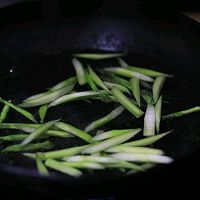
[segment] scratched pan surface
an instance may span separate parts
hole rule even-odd
[[[81,51],[122,51],[127,53],[126,60],[130,63],[141,66],[155,68],[176,76],[168,81],[165,88],[165,93],[171,103],[167,105],[163,112],[168,113],[198,105],[200,101],[199,87],[200,83],[200,53],[199,49],[200,41],[200,28],[198,24],[178,14],[174,14],[157,19],[156,17],[142,16],[136,11],[123,4],[104,8],[89,16],[57,21],[51,24],[40,21],[35,21],[19,24],[9,25],[0,29],[0,76],[1,82],[0,86],[1,96],[7,99],[11,99],[16,103],[33,94],[39,92],[68,77],[74,73],[70,60],[70,52]],[[34,162],[17,154],[0,154],[0,168],[2,180],[9,185],[18,184],[31,191],[36,191],[42,194],[60,192],[65,188],[76,188],[67,190],[68,194],[73,193],[77,188],[83,193],[87,188],[101,187],[101,192],[97,190],[97,195],[103,191],[110,191],[107,186],[112,185],[121,189],[126,185],[131,185],[137,188],[151,183],[152,187],[165,180],[172,180],[173,176],[186,175],[188,170],[183,170],[183,166],[191,168],[199,157],[200,139],[200,115],[195,114],[168,122],[162,125],[162,130],[174,129],[173,133],[154,146],[165,149],[166,153],[175,159],[175,163],[169,166],[160,166],[144,174],[125,176],[120,171],[103,171],[86,174],[80,178],[76,179],[54,172],[50,178],[40,177],[35,169]],[[56,108],[52,108],[48,113],[48,120],[60,118],[83,129],[91,121],[105,114],[115,106],[115,104],[104,104],[95,100],[93,104],[86,102],[75,102]],[[135,122],[129,113],[125,113],[103,129],[108,130],[112,128],[137,127],[143,122]],[[63,140],[55,139],[56,149],[83,144],[79,139],[69,139]],[[11,112],[7,122],[27,122]],[[101,67],[107,65],[107,61],[100,64],[92,63],[94,67]],[[115,63],[111,59],[108,63]],[[8,134],[8,132],[1,132],[1,134]],[[37,115],[36,110],[32,111]]]

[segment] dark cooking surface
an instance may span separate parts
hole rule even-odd
[[[168,81],[170,92],[174,107],[169,106],[169,110],[177,110],[198,104],[200,97],[198,91],[200,84],[199,80],[200,72],[199,68],[200,64],[200,50],[199,52],[200,41],[199,37],[200,33],[199,25],[178,14],[172,14],[163,18],[150,17],[143,16],[136,10],[129,6],[117,5],[112,5],[100,10],[92,16],[85,16],[58,21],[53,24],[37,21],[19,24],[3,26],[0,30],[0,59],[1,69],[0,74],[2,82],[0,87],[2,97],[17,97],[16,100],[22,99],[28,95],[43,89],[64,78],[70,73],[66,52],[73,50],[92,49],[99,49],[113,51],[124,51],[132,54],[127,59],[131,59],[129,63],[154,66],[160,66],[162,70],[176,75],[177,80]],[[199,154],[190,154],[199,148],[199,115],[195,114],[190,116],[178,119],[173,124],[170,121],[165,130],[170,126],[176,125],[176,131],[157,145],[165,149],[171,155],[178,158],[188,157],[167,167],[159,167],[149,173],[122,178],[120,173],[116,172],[101,172],[98,174],[85,176],[78,180],[75,180],[66,176],[62,176],[63,181],[49,181],[42,178],[31,178],[26,176],[30,174],[30,171],[15,169],[7,167],[8,173],[2,173],[1,180],[12,188],[17,184],[22,187],[19,191],[24,187],[29,191],[45,194],[63,193],[67,187],[73,188],[66,192],[74,194],[78,187],[78,191],[84,193],[86,189],[96,187],[98,184],[100,188],[95,194],[110,193],[111,185],[116,187],[113,193],[135,188],[134,192],[137,193],[138,188],[148,187],[153,188],[158,187],[165,183],[172,181],[180,184],[181,176],[197,176],[195,169],[198,169],[197,161],[199,158]],[[73,114],[72,122],[84,127],[89,117],[93,118],[93,114],[88,112],[88,118],[83,118],[83,112],[93,105],[84,108],[85,103],[70,103],[66,108],[66,119],[69,112]],[[23,164],[26,160],[21,163],[21,158],[13,159],[18,164]],[[95,190],[90,190],[88,195],[94,193]],[[10,67],[14,72],[9,73]],[[35,171],[30,175],[36,175]],[[19,177],[17,174],[25,174]],[[57,76],[55,78],[55,67]],[[176,99],[179,95],[181,99]],[[15,174],[10,175],[11,172]]]
[[[5,70],[2,76],[2,82],[7,86],[1,88],[1,96],[7,99],[11,99],[18,104],[24,99],[33,94],[39,93],[57,82],[61,81],[75,74],[71,62],[70,53],[64,52],[47,55],[35,55],[12,58],[5,58],[0,61],[5,65]],[[131,54],[127,54],[127,62],[140,66],[157,66],[156,69],[176,75],[175,78],[168,80],[164,90],[164,95],[170,103],[163,106],[163,114],[166,114],[199,105],[200,93],[196,93],[200,85],[199,79],[195,80],[189,76],[186,78],[181,76],[178,70],[172,70],[170,66],[166,66],[165,64],[147,57]],[[174,132],[160,142],[156,144],[156,147],[160,147],[164,149],[168,155],[172,156],[175,159],[180,159],[186,157],[196,150],[200,147],[200,138],[199,134],[200,130],[199,124],[200,120],[199,112],[195,114],[181,118],[164,122],[161,127],[161,133],[174,128]],[[48,110],[47,121],[60,118],[62,120],[83,129],[92,121],[99,118],[112,110],[117,105],[113,103],[106,104],[97,100],[92,100],[92,103],[79,101],[66,104],[62,106],[52,108]],[[106,130],[125,128],[135,128],[142,127],[143,123],[142,119],[134,119],[129,112],[124,112],[123,114],[111,123],[103,127]],[[11,165],[31,168],[35,168],[34,162],[30,159],[25,158],[17,153],[10,153],[6,154],[0,154],[0,160]],[[56,149],[59,149],[85,143],[76,138],[62,139],[51,139],[56,145]],[[9,115],[7,122],[29,122],[25,120],[20,115],[13,111]],[[114,59],[109,62],[90,62],[91,66],[100,67],[115,64]],[[1,130],[2,133],[7,134],[16,133],[16,130],[12,131]],[[38,117],[38,108],[30,110]],[[185,98],[186,92],[187,94],[187,98]],[[85,89],[88,90],[87,86]]]

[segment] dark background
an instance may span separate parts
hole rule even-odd
[[[200,171],[199,173],[200,166],[198,161],[199,155],[195,154],[186,161],[188,162],[183,162],[173,168],[168,168],[167,174],[173,173],[173,177],[166,177],[166,174],[161,174],[161,177],[156,177],[156,171],[147,177],[147,182],[143,184],[143,188],[137,188],[137,192],[134,187],[136,186],[131,185],[131,180],[127,180],[129,184],[125,184],[121,183],[119,187],[112,189],[113,185],[106,185],[108,189],[95,188],[85,188],[88,186],[82,186],[82,188],[74,188],[75,196],[83,196],[78,199],[84,199],[84,197],[90,199],[98,199],[98,198],[110,200],[115,199],[131,199],[144,197],[157,199],[166,198],[174,198],[175,195],[181,198],[188,196],[187,198],[193,199],[195,195],[199,193],[199,186],[198,182],[200,177]],[[117,1],[110,0],[106,1],[96,0],[91,1],[87,0],[83,1],[73,0],[70,5],[68,1],[50,1],[45,0],[41,1],[22,3],[12,6],[0,9],[0,22],[2,26],[9,24],[18,23],[26,21],[43,19],[50,23],[55,20],[63,17],[71,19],[75,16],[89,15],[95,12],[105,3],[112,5]],[[149,1],[145,0],[135,1],[134,8],[139,10],[142,16],[147,16],[145,17],[155,19],[158,21],[168,15],[184,10],[199,10],[199,4],[194,1],[181,0],[173,1],[170,0],[157,2],[153,0]],[[46,197],[52,192],[48,191],[37,191],[30,190],[24,185],[17,182],[14,178],[12,183],[9,183],[7,175],[6,177],[1,176],[0,183],[0,190],[2,197],[4,194],[6,199],[14,198],[27,199],[60,199],[61,197],[58,192],[56,196]],[[185,23],[191,23],[191,28],[194,22],[185,19]],[[66,188],[66,196],[62,198],[62,199],[71,199],[67,197],[68,192]],[[23,187],[24,189],[24,193],[21,192]],[[34,187],[34,181],[32,186]],[[151,187],[147,186],[151,185]]]
[[[40,19],[44,17],[54,18],[55,16],[62,15],[66,17],[71,17],[81,15],[87,15],[91,13],[96,11],[99,7],[106,3],[114,5],[116,1],[120,1],[125,2],[130,1],[134,2],[136,7],[142,11],[140,12],[144,14],[155,15],[164,15],[167,13],[179,11],[200,11],[200,2],[195,0],[164,0],[160,1],[154,0],[148,1],[150,0],[86,0],[82,1],[78,0],[69,1],[63,0],[37,0],[35,1],[23,2],[6,7],[1,9],[0,14],[0,21],[3,23],[9,23],[18,22],[26,20],[31,20]],[[7,0],[1,0],[0,5],[4,3]],[[12,2],[12,0],[9,1]]]

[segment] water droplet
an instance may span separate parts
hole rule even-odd
[[[8,71],[7,72],[9,77],[12,78],[16,77],[17,75],[17,69],[16,65],[9,65],[8,67]]]
[[[14,73],[16,69],[16,66],[15,65],[11,65],[9,69],[10,74],[11,73]]]

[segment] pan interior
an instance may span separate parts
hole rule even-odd
[[[58,82],[63,80],[75,74],[71,62],[71,52],[67,51],[62,51],[57,53],[36,55],[34,54],[24,55],[19,57],[13,56],[8,56],[1,57],[1,87],[0,85],[1,96],[6,99],[11,99],[15,103],[19,103],[24,99],[29,96],[43,91]],[[177,66],[175,69],[163,63],[150,57],[139,55],[132,53],[128,53],[124,59],[129,63],[138,66],[147,67],[176,75],[168,80],[164,88],[164,95],[170,103],[163,105],[163,114],[167,114],[173,112],[189,108],[198,105],[200,97],[198,90],[200,84],[200,80],[193,78],[193,74],[184,75]],[[200,119],[199,112],[191,115],[180,118],[167,121],[161,124],[161,132],[173,129],[175,131],[162,140],[155,144],[155,147],[163,149],[167,154],[175,159],[183,159],[199,149],[200,139],[199,133],[200,129],[199,125]],[[84,101],[70,102],[58,107],[54,107],[48,110],[47,121],[60,118],[64,122],[70,123],[82,129],[84,129],[90,122],[103,116],[117,106],[113,103],[106,104],[97,100],[91,100],[91,102]],[[129,112],[124,112],[121,116],[99,129],[107,130],[125,128],[135,128],[142,127],[142,120],[136,120]],[[8,165],[17,166],[34,169],[36,164],[31,160],[17,153],[8,153],[6,154],[0,154],[0,162]],[[52,141],[56,144],[54,149],[59,149],[84,144],[84,142],[76,138],[63,139],[53,138]],[[116,60],[112,59],[108,61],[94,62],[90,62],[92,67],[97,68],[113,65],[117,65]],[[5,122],[28,122],[24,118],[12,111]],[[19,133],[19,131],[15,131],[1,130],[1,135],[15,133]],[[30,109],[38,118],[38,108]],[[89,49],[84,51],[97,52]],[[93,135],[97,132],[95,131],[91,133]],[[199,73],[199,71],[194,71],[194,73]]]
[[[1,82],[0,86],[1,96],[6,99],[12,99],[14,103],[19,103],[25,98],[31,95],[42,91],[58,82],[70,77],[74,72],[71,63],[71,53],[78,51],[92,51],[101,50],[127,52],[125,59],[130,64],[151,68],[175,75],[175,79],[169,79],[166,84],[164,90],[164,96],[168,97],[170,104],[166,104],[163,110],[163,114],[165,114],[199,105],[200,96],[199,89],[200,83],[199,76],[200,78],[199,26],[182,16],[174,14],[157,19],[142,15],[139,11],[135,10],[130,6],[116,6],[117,2],[109,7],[103,8],[91,16],[83,16],[55,21],[50,23],[38,20],[25,23],[12,24],[0,27],[0,78]],[[173,157],[176,160],[187,157],[200,148],[199,128],[200,116],[198,112],[175,120],[171,120],[162,125],[162,131],[174,129],[173,133],[157,143],[155,147],[164,149],[168,155]],[[99,101],[92,101],[92,103],[79,101],[66,104],[57,108],[53,108],[48,111],[48,120],[60,118],[64,121],[71,123],[80,128],[84,128],[92,121],[102,116],[111,110],[116,105],[110,104],[105,104]],[[17,154],[0,154],[0,162],[5,164],[6,168],[11,167],[13,173],[17,172],[21,174],[25,174],[24,170],[18,170],[20,166],[28,169],[27,175],[29,175],[29,170],[35,169],[35,163],[31,160]],[[107,130],[115,128],[142,127],[142,121],[136,121],[128,112],[124,112],[124,114],[103,128]],[[69,139],[65,140],[54,139],[57,149],[82,144],[81,140]],[[14,112],[10,112],[6,122],[28,122]],[[95,63],[91,63],[91,67],[104,67],[108,65],[107,61],[99,64]],[[106,176],[102,176],[102,179],[117,175],[109,172]],[[1,131],[1,134],[10,134],[10,132],[5,132]],[[37,109],[32,111],[37,115]],[[13,166],[18,166],[15,171]]]

